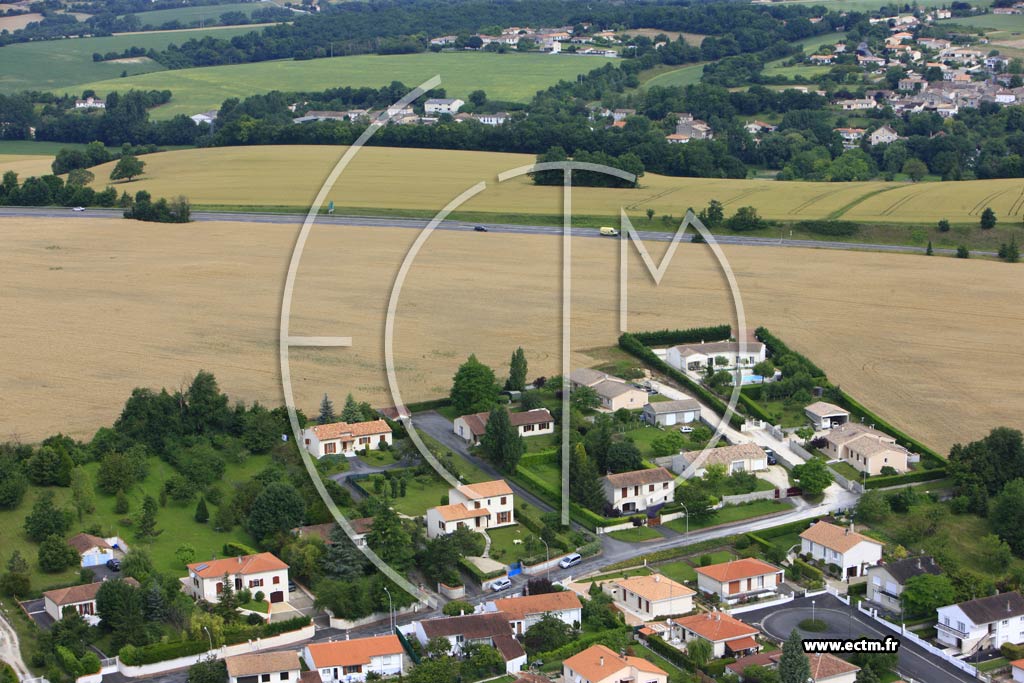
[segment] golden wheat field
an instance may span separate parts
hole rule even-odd
[[[114,419],[134,386],[177,387],[199,369],[211,370],[234,399],[279,404],[282,399],[278,355],[278,329],[283,283],[298,226],[217,222],[170,226],[111,219],[0,219],[5,247],[0,254],[0,304],[6,315],[0,331],[0,388],[4,396],[0,436],[36,440],[59,430],[83,438]],[[1019,269],[1004,263],[872,253],[747,247],[724,247],[742,292],[748,326],[766,325],[816,361],[842,386],[909,432],[943,451],[956,441],[975,438],[999,423],[1020,426],[1024,397],[1018,386],[1024,364],[1016,350],[1024,328],[1019,302]],[[438,232],[427,240],[409,272],[397,309],[394,344],[400,389],[407,402],[443,395],[457,366],[471,351],[502,372],[515,345],[526,348],[532,376],[558,373],[561,240],[547,236]],[[314,227],[301,262],[291,323],[292,335],[352,335],[354,347],[328,350],[292,349],[291,366],[298,405],[313,413],[324,391],[340,402],[348,391],[377,405],[391,404],[383,366],[384,311],[402,258],[419,232],[411,229]],[[660,287],[654,288],[635,254],[630,259],[629,327],[636,330],[713,324],[732,317],[723,277],[705,247],[682,245]],[[574,363],[585,364],[618,336],[617,242],[580,237],[572,242]],[[657,258],[665,245],[649,245]]]
[[[638,219],[650,208],[658,215],[682,216],[689,207],[700,208],[715,198],[723,203],[728,214],[741,206],[755,206],[765,218],[794,221],[828,217],[870,223],[934,225],[942,217],[956,223],[975,224],[984,208],[990,205],[1005,224],[1017,224],[1024,213],[1024,180],[1012,179],[940,183],[872,182],[842,183],[686,178],[646,174],[636,189],[575,188],[574,199],[579,214],[617,216],[621,207]],[[536,157],[521,154],[367,147],[352,161],[329,197],[345,209],[380,209],[433,212],[471,186],[484,180],[488,190],[460,206],[460,210],[522,215],[558,215],[561,211],[561,192],[558,188],[534,186],[526,175],[498,183],[497,174],[533,163]],[[307,207],[345,148],[337,146],[258,146],[180,150],[146,155],[146,175],[117,187],[133,192],[143,188],[158,196],[186,195],[196,205]],[[112,163],[94,169],[99,187],[114,167]]]

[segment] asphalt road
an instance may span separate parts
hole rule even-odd
[[[796,628],[805,639],[846,639],[864,637],[883,639],[887,636],[900,637],[897,633],[879,625],[853,607],[848,607],[831,595],[820,595],[814,598],[801,598],[782,606],[741,614],[739,618],[778,639],[785,639]],[[898,670],[902,676],[918,683],[966,683],[975,679],[927,652],[907,639],[900,638]],[[799,622],[813,617],[823,621],[829,626],[826,631],[813,633],[801,631],[798,627]]]
[[[850,242],[716,235],[715,239],[719,244],[728,245],[810,248],[924,254],[925,248],[911,246]],[[320,215],[315,223],[319,226],[352,226],[418,229],[424,228],[429,221],[422,219],[375,217],[352,215]],[[278,224],[300,226],[306,214],[285,214],[250,212],[224,212],[192,211],[192,220],[199,222],[219,221],[226,222],[234,221]],[[65,218],[121,217],[121,209],[88,209],[82,212],[75,212],[68,208],[36,207],[2,207],[0,217]],[[488,232],[523,234],[562,235],[562,227],[485,223]],[[440,230],[474,232],[474,224],[457,221],[444,221],[436,227]],[[637,231],[642,240],[649,241],[667,242],[672,240],[674,232]],[[602,238],[597,230],[590,228],[572,228],[572,235],[593,238]],[[950,249],[934,249],[935,253],[951,255],[955,251]],[[978,255],[995,256],[995,252],[975,251]],[[688,231],[683,241],[691,240],[693,233]]]

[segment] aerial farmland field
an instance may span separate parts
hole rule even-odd
[[[442,86],[449,96],[465,98],[472,90],[483,89],[494,100],[527,101],[537,92],[563,79],[570,79],[604,65],[608,58],[570,55],[429,52],[409,55],[362,55],[304,61],[289,60],[176,70],[85,84],[79,87],[95,89],[101,95],[111,90],[142,89],[169,89],[175,94],[170,103],[151,112],[154,118],[167,118],[176,114],[190,114],[218,107],[225,99],[263,93],[273,90],[298,91],[317,91],[345,85],[379,87],[398,80],[412,87],[437,74],[443,78]]]
[[[208,24],[217,23],[221,15],[228,12],[241,12],[250,17],[254,11],[265,8],[281,7],[270,0],[259,0],[254,2],[241,2],[211,5],[205,5],[139,12],[135,14],[142,26],[150,26],[157,27],[171,21],[177,21],[184,25],[202,22]]]
[[[62,415],[61,431],[89,438],[98,425],[111,423],[133,386],[174,386],[200,369],[211,370],[233,399],[279,404],[278,320],[283,280],[298,226],[217,222],[165,225],[110,219],[0,219],[6,247],[0,254],[0,299],[9,321],[0,330],[0,375],[8,380],[0,432],[30,442],[53,432],[51,409],[55,390],[73,408]],[[1024,332],[1016,267],[998,262],[857,252],[724,246],[741,290],[750,326],[765,325],[820,364],[833,381],[908,432],[939,449],[980,436],[994,425],[1016,421],[1024,405],[1013,368],[1017,341]],[[444,395],[456,366],[472,352],[496,368],[505,365],[513,345],[525,347],[533,375],[557,373],[559,241],[549,236],[439,232],[430,237],[409,273],[397,311],[395,346],[397,372],[406,401]],[[299,406],[312,412],[325,391],[338,398],[350,391],[376,405],[392,403],[383,371],[382,338],[387,299],[400,262],[418,232],[409,229],[334,227],[314,230],[301,262],[291,324],[293,334],[351,334],[351,349],[293,349],[291,369]],[[721,275],[706,248],[684,246],[657,289],[634,254],[630,260],[630,329],[648,329],[717,323],[732,317]],[[597,363],[617,336],[618,244],[611,240],[580,238],[573,241],[575,364]],[[658,260],[664,245],[648,245]],[[47,344],[38,343],[45,318]]]
[[[207,30],[155,32],[119,35],[95,38],[80,38],[22,43],[5,46],[0,51],[0,92],[8,93],[23,90],[81,92],[79,84],[84,82],[119,77],[123,71],[130,75],[162,70],[163,66],[145,57],[107,62],[93,62],[92,53],[120,52],[133,46],[160,50],[173,43],[180,44],[190,39],[211,35],[227,38],[256,30],[252,27],[217,28],[213,34]]]

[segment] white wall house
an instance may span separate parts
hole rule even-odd
[[[666,351],[666,363],[680,370],[700,371],[709,366],[719,369],[730,370],[737,367],[748,368],[766,359],[766,347],[761,341],[748,341],[744,344],[734,341],[721,341],[673,346]]]
[[[521,437],[537,436],[554,433],[554,418],[545,407],[527,411],[509,413],[510,422],[517,430]],[[485,432],[490,415],[489,411],[457,417],[453,423],[453,431],[469,443],[477,445]]]
[[[404,675],[404,651],[399,638],[394,634],[369,637],[309,644],[301,650],[303,659],[310,670],[319,672],[322,683],[349,683],[366,680],[367,674],[371,672],[383,677]]]
[[[753,598],[775,593],[784,580],[783,570],[773,565],[754,558],[744,558],[732,561],[697,568],[698,580],[698,588],[702,593],[717,594],[723,601],[732,602],[742,599]]]
[[[63,616],[63,610],[69,607],[73,609],[92,625],[98,624],[100,619],[96,615],[96,596],[104,581],[82,584],[48,591],[43,593],[44,603],[44,612],[55,620],[60,620]],[[129,577],[124,579],[117,579],[138,587],[138,582],[134,579]]]
[[[382,445],[390,446],[393,442],[392,429],[384,419],[354,423],[338,422],[314,426],[304,430],[303,435],[305,448],[315,457],[320,458],[330,455],[343,455],[347,457],[354,457],[362,450],[379,450]]]
[[[646,424],[668,427],[696,422],[700,420],[700,404],[693,398],[687,399],[647,403],[642,410],[641,417]]]
[[[939,642],[945,646],[955,648],[962,654],[969,654],[978,650],[992,648],[997,649],[1004,643],[1024,643],[1024,598],[1017,591],[988,596],[953,605],[944,606],[937,609],[936,635]]]
[[[514,638],[510,629],[507,615],[500,612],[485,612],[460,616],[435,618],[413,622],[410,631],[423,646],[434,638],[446,638],[450,644],[450,651],[456,655],[460,655],[467,644],[489,645],[497,650],[505,662],[507,673],[515,673],[521,670],[526,663],[526,654],[519,642]]]
[[[686,452],[683,457],[687,462],[687,466],[684,472],[688,478],[705,476],[708,466],[717,465],[724,467],[727,474],[732,474],[736,472],[754,472],[767,470],[769,467],[766,453],[761,447],[753,443],[743,443],[730,446],[724,446],[705,450]]]
[[[514,494],[510,486],[503,479],[473,484],[466,484],[449,490],[449,504],[428,509],[426,514],[427,534],[430,539],[450,533],[463,526],[478,531],[515,524],[514,503]]]
[[[265,552],[253,555],[233,557],[194,563],[187,565],[189,575],[181,580],[186,592],[194,598],[216,603],[224,587],[225,574],[235,591],[247,589],[254,593],[263,592],[268,602],[273,603],[288,602],[288,565],[272,554]]]
[[[571,627],[576,628],[582,623],[582,605],[577,595],[570,590],[551,593],[500,599],[485,603],[484,608],[485,612],[499,612],[505,614],[508,619],[513,634],[522,635],[533,625],[546,615],[552,615]]]
[[[686,586],[660,574],[653,574],[615,580],[604,583],[604,591],[611,595],[616,605],[646,621],[656,620],[660,617],[685,614],[692,610],[694,591]]]
[[[292,651],[281,651],[279,652],[258,652],[232,656],[225,659],[229,683],[280,683],[285,682],[298,683],[301,671],[298,652]]]
[[[463,100],[455,98],[436,98],[428,99],[425,103],[424,108],[427,115],[454,114],[458,113],[460,108],[466,104]]]
[[[828,564],[834,564],[841,568],[843,576],[853,577],[862,575],[868,567],[878,564],[881,558],[884,545],[879,541],[870,538],[848,528],[841,527],[824,521],[819,521],[800,534],[802,554],[808,554],[816,560],[821,560]]]
[[[675,489],[673,484],[675,477],[671,472],[662,467],[658,467],[606,475],[602,480],[605,497],[612,508],[624,514],[642,512],[653,506],[662,505],[673,501]]]
[[[739,657],[755,653],[761,648],[755,639],[760,630],[718,610],[714,610],[689,616],[674,618],[669,621],[672,642],[688,643],[694,640],[705,640],[711,645],[713,658],[721,658],[727,656]]]
[[[901,595],[908,580],[916,576],[924,574],[941,575],[941,570],[933,558],[929,556],[907,558],[894,562],[880,564],[870,567],[866,570],[867,580],[867,589],[866,594],[867,600],[889,611],[902,613]]]

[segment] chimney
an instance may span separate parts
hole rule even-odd
[[[599,657],[599,665],[600,667],[604,667],[604,659],[603,655]]]

